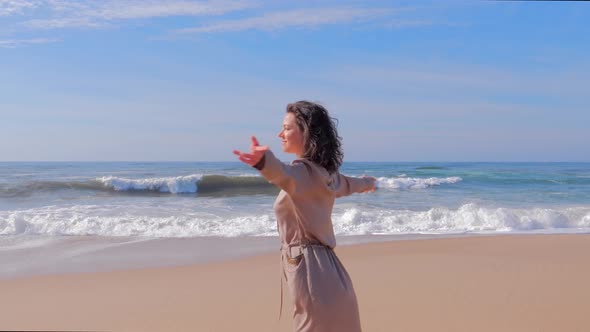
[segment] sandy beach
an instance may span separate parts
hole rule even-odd
[[[510,235],[395,241],[337,247],[336,251],[351,275],[358,297],[364,331],[588,331],[590,324],[588,309],[590,305],[590,235],[586,234],[566,235]],[[278,321],[280,293],[279,253],[273,253],[221,262],[168,268],[150,268],[118,271],[20,277],[0,280],[0,330],[83,330],[106,331],[291,331],[291,306],[286,288],[282,320]]]

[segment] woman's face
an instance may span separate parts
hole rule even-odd
[[[301,157],[303,153],[304,145],[304,140],[302,131],[299,128],[296,122],[296,118],[294,114],[289,112],[285,116],[283,122],[282,129],[278,135],[278,136],[282,141],[282,150],[287,153],[293,153],[297,155],[297,157]]]

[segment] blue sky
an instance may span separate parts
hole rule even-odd
[[[338,120],[347,161],[590,161],[590,56],[590,3],[453,1],[134,1],[0,0],[0,161],[234,161],[233,148],[246,149],[253,133],[285,160],[277,136],[287,103],[304,99],[323,103]]]

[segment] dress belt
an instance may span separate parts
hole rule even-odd
[[[291,244],[282,244],[279,250],[288,250],[288,248],[297,247],[299,247],[304,248],[309,246],[316,247],[324,247],[329,249],[333,249],[333,248],[320,242],[314,241],[315,242],[310,242]]]

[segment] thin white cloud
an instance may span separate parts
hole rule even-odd
[[[101,28],[123,24],[124,21],[179,16],[193,17],[200,16],[215,16],[262,6],[263,2],[259,0],[206,0],[200,1],[182,0],[52,0],[0,0],[0,16],[27,14],[26,19],[15,25],[33,30],[43,30],[73,28]],[[390,14],[409,9],[337,7],[335,8],[317,8],[282,10],[238,19],[223,20],[200,26],[176,30],[175,33],[208,33],[229,31],[256,30],[272,31],[288,28],[309,28],[323,25],[371,21],[373,19],[389,17],[390,21],[385,23],[385,27],[394,28],[418,26],[432,24],[428,21],[418,20],[391,19]]]
[[[83,28],[99,28],[111,25],[115,21],[180,16],[198,16],[221,15],[229,12],[241,10],[258,6],[258,1],[248,0],[229,1],[225,0],[193,1],[180,0],[176,1],[139,0],[97,1],[47,0],[40,0],[36,1],[12,1],[10,6],[6,5],[6,16],[29,9],[39,7],[48,11],[47,16],[21,22],[21,26],[34,29]]]
[[[100,28],[108,26],[109,24],[102,22],[97,21],[86,17],[80,17],[76,18],[69,18],[47,19],[36,19],[27,21],[22,24],[28,28],[37,29],[48,29],[71,28]]]
[[[205,1],[201,2],[187,1],[117,1],[103,4],[87,15],[98,18],[107,20],[118,19],[138,19],[159,17],[180,16],[189,16],[218,15],[233,11],[249,8],[256,4],[252,1]]]
[[[379,9],[355,8],[324,8],[322,9],[301,9],[268,13],[261,16],[215,22],[210,24],[197,27],[176,30],[175,32],[184,34],[193,33],[207,33],[252,30],[260,30],[269,31],[278,30],[291,27],[300,28],[308,28],[323,25],[343,23],[364,21],[388,15],[395,11],[387,8]]]
[[[40,1],[30,0],[0,0],[0,16],[6,16],[18,14],[22,14],[23,11],[37,7],[40,3]]]
[[[0,40],[0,48],[15,48],[21,46],[36,44],[44,44],[57,42],[60,40],[58,39],[41,38],[38,38],[34,39],[18,39]]]

